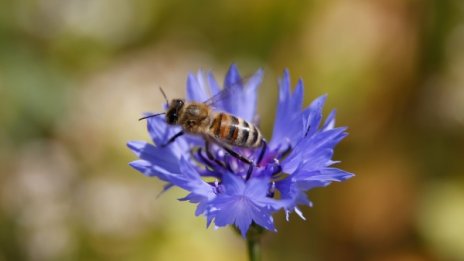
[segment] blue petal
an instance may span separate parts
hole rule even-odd
[[[281,163],[283,168],[284,172],[291,173],[303,163],[307,161],[311,161],[311,164],[316,164],[315,160],[319,160],[326,159],[326,162],[319,162],[317,166],[322,166],[319,164],[326,164],[333,163],[329,157],[329,150],[333,149],[347,134],[343,131],[347,130],[344,128],[335,128],[320,132],[319,132],[311,136],[306,137],[302,140],[293,149],[289,156]],[[323,156],[327,156],[324,158]]]
[[[171,128],[166,124],[164,116],[159,116],[157,117],[152,117],[147,119],[147,129],[150,136],[155,145],[159,145],[164,144],[169,138],[170,133],[171,135]]]
[[[232,65],[227,73],[226,78],[224,83],[224,87],[228,93],[228,94],[223,101],[223,107],[224,111],[228,112],[250,122],[253,122],[255,117],[256,111],[257,88],[258,88],[262,80],[263,75],[263,71],[259,70],[245,83],[244,83],[235,65]]]
[[[267,199],[266,195],[268,194],[270,181],[270,177],[254,177],[249,180],[246,183],[243,193],[244,194],[251,198],[260,199],[265,198],[263,199]]]
[[[235,224],[239,229],[243,237],[245,238],[250,225],[254,221],[259,225],[271,231],[275,231],[274,224],[273,226],[272,212],[266,208],[258,205],[250,198],[238,195],[234,196],[224,195],[219,195],[210,203],[214,208],[216,210],[211,213],[214,217],[214,221],[217,226],[222,227],[228,225]]]
[[[211,89],[211,92],[212,96],[213,96],[220,92],[221,89],[215,78],[213,73],[209,72],[208,75],[208,83]]]
[[[239,195],[243,194],[244,191],[246,186],[245,182],[239,177],[232,173],[226,173],[223,177],[223,182],[222,186],[224,187],[224,193],[228,195]]]
[[[180,187],[197,195],[202,196],[208,199],[214,197],[213,187],[201,179],[201,177],[195,168],[191,165],[189,161],[182,157],[179,163],[180,171],[182,175],[177,176],[171,180],[172,183]]]
[[[241,77],[236,65],[234,64],[232,64],[229,68],[224,81],[224,88],[229,88],[237,84],[241,83]]]
[[[210,205],[208,213],[206,214],[209,218],[214,219],[215,224],[220,227],[228,225],[235,224],[239,229],[244,237],[253,221],[268,230],[275,231],[271,214],[277,209],[272,204],[277,201],[271,199],[266,196],[269,183],[269,179],[257,178],[253,178],[246,182],[240,177],[230,173],[224,176],[223,183],[223,193],[217,195],[209,204]]]
[[[170,174],[172,172],[167,171],[164,169],[160,167],[156,166],[155,167],[149,162],[145,160],[136,160],[131,162],[130,161],[129,165],[143,174],[150,177],[155,176],[162,175],[162,176]]]
[[[260,69],[245,83],[241,99],[242,101],[241,105],[239,105],[237,109],[238,109],[237,116],[241,117],[246,120],[251,122],[255,122],[256,113],[257,99],[257,94],[258,88],[261,84],[263,76],[263,71],[264,70]]]
[[[163,190],[157,194],[156,198],[158,198],[167,191],[171,189],[171,188],[175,186],[175,185],[171,183],[167,183],[169,184],[165,184],[163,187]]]
[[[280,192],[281,196],[281,200],[286,213],[287,222],[288,221],[290,212],[295,211],[296,206],[301,204],[303,205],[312,206],[312,204],[307,197],[306,192],[293,178],[290,176],[277,182],[276,183],[276,189]]]
[[[349,173],[339,169],[333,168],[325,168],[320,170],[307,172],[303,170],[298,170],[295,174],[277,182],[276,187],[280,192],[283,200],[286,204],[286,209],[292,209],[298,204],[312,204],[306,197],[306,191],[310,190],[317,187],[325,187],[335,181],[340,182],[345,180],[354,176],[352,173]]]
[[[154,165],[147,161],[143,160],[135,160],[137,161],[130,162],[129,165],[140,172],[146,176],[151,177],[157,177],[161,180],[171,183],[178,174],[169,172],[167,170],[160,167],[156,165]],[[164,188],[163,191],[165,190]]]
[[[291,94],[290,87],[290,76],[288,70],[285,70],[283,77],[280,81],[279,88],[279,101],[276,114],[276,119],[274,125],[273,135],[269,144],[270,148],[274,149],[278,147],[282,147],[282,151],[286,149],[286,146],[280,146],[282,144],[287,144],[293,147],[303,134],[303,122],[301,109],[303,97],[303,84],[301,80],[299,80],[293,94]]]
[[[151,138],[156,145],[161,145],[166,144],[168,140],[180,131],[181,131],[180,127],[176,127],[168,125],[165,121],[163,116],[147,118],[147,128]],[[179,159],[182,154],[189,150],[189,146],[188,142],[193,142],[189,138],[188,140],[186,134],[184,136],[177,138],[175,142],[171,143],[167,148],[173,152]]]
[[[322,130],[326,130],[333,129],[335,126],[335,119],[336,111],[334,108],[330,113],[325,122],[322,128]]]
[[[333,153],[333,149],[329,148],[323,148],[325,149],[314,150],[314,153],[309,154],[297,153],[292,153],[291,156],[287,157],[282,164],[284,172],[289,173],[293,173],[297,169],[303,168],[308,171],[325,167],[333,163],[331,160]]]
[[[345,132],[346,128],[342,127],[340,128],[336,128],[321,132],[309,138],[304,140],[298,148],[294,149],[302,151],[298,151],[303,155],[303,157],[308,158],[315,154],[318,150],[329,149],[333,149],[343,138],[347,136],[347,133]]]
[[[291,111],[293,112],[297,112],[301,111],[302,107],[303,97],[303,87],[304,89],[303,81],[300,79],[299,79],[295,88],[292,99],[291,107]]]
[[[312,153],[310,157],[308,156],[307,160],[301,165],[301,168],[307,170],[307,171],[312,170],[318,169],[326,167],[332,163],[331,159],[333,155],[333,149],[329,148],[325,148],[325,149],[316,150]]]
[[[216,198],[209,202],[210,206],[210,210],[209,214],[213,216],[215,224],[220,227],[228,225],[234,224],[236,217],[237,213],[237,209],[234,208],[237,200],[237,196],[226,195],[222,194],[218,194]],[[251,224],[251,219],[250,222]]]
[[[264,228],[270,231],[277,232],[275,228],[273,219],[272,214],[269,209],[261,207],[254,207],[253,210],[252,217],[254,222]],[[243,236],[243,231],[242,234]]]
[[[326,181],[330,182],[335,181],[340,182],[345,180],[354,176],[354,174],[335,168],[324,168],[317,171],[309,172],[305,172],[301,173],[295,177],[295,178],[299,180],[312,181]]]
[[[214,196],[213,187],[201,179],[201,177],[193,166],[185,159],[183,157],[179,159],[167,148],[154,147],[153,145],[143,142],[128,142],[128,146],[140,159],[130,163],[131,166],[145,175],[150,176],[155,176],[164,181],[166,181],[193,193],[196,196],[200,196],[209,199]]]
[[[168,172],[173,173],[179,173],[178,161],[179,159],[174,155],[170,149],[166,148],[156,147],[148,143],[141,141],[130,141],[127,145],[141,160],[144,160],[159,168],[164,169]]]
[[[189,73],[187,79],[187,84],[186,82],[187,88],[187,100],[192,101],[199,101],[200,99],[199,95],[197,94],[199,89],[200,89],[199,83],[197,81],[195,77],[192,73]]]
[[[220,92],[221,92],[221,88],[217,82],[214,76],[210,71],[208,74],[208,83],[210,87],[211,93],[211,97],[212,97],[216,95]],[[219,100],[221,99],[214,101],[214,104],[210,104],[215,108],[219,110],[224,111],[225,111],[224,106],[223,100]]]
[[[191,73],[188,75],[187,84],[187,100],[197,102],[202,102],[206,101],[209,97],[210,95],[209,90],[205,82],[203,73],[200,69],[197,74],[195,77],[195,75]]]
[[[308,117],[304,117],[305,122],[304,127],[305,130],[307,130],[305,134],[306,136],[310,136],[314,134],[319,128],[322,117],[322,110],[324,105],[327,98],[327,95],[322,95],[313,101],[311,104],[303,113],[303,114]]]

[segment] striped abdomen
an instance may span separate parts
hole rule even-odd
[[[247,147],[260,147],[262,140],[262,136],[260,132],[257,127],[250,123],[242,119],[229,114],[223,113],[219,113],[215,115],[211,124],[209,127],[209,134],[216,140],[222,143],[229,144],[234,146]]]

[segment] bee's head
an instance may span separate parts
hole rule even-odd
[[[173,99],[170,104],[168,109],[166,113],[166,122],[169,124],[176,124],[178,121],[181,111],[183,108],[185,102],[181,99]]]

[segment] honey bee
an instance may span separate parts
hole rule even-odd
[[[179,125],[187,133],[196,135],[200,135],[206,139],[211,140],[217,143],[240,147],[255,148],[261,146],[263,140],[262,135],[256,126],[242,119],[230,114],[222,112],[214,113],[211,107],[204,103],[190,102],[186,102],[182,99],[173,99],[166,114],[166,122],[171,125]]]
[[[263,157],[266,147],[266,142],[258,128],[253,124],[243,119],[224,112],[215,112],[211,105],[222,99],[232,88],[225,89],[204,102],[188,102],[183,99],[172,99],[169,103],[164,91],[160,88],[168,106],[167,112],[146,116],[139,119],[140,120],[165,114],[166,123],[170,125],[180,126],[182,130],[169,139],[163,146],[167,146],[180,136],[186,133],[200,136],[205,139],[207,153],[210,158],[212,157],[209,151],[209,143],[215,143],[224,149],[234,157],[250,165],[248,177],[252,170],[251,168],[254,164],[254,162],[236,152],[232,149],[233,146],[245,148],[254,148],[263,147],[256,163],[259,164]]]

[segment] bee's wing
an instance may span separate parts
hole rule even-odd
[[[214,107],[222,107],[222,101],[229,97],[235,92],[237,92],[250,77],[244,77],[239,80],[235,83],[227,87],[225,87],[217,93],[205,101],[203,103],[209,106]]]
[[[222,103],[223,99],[224,100],[232,94],[233,90],[234,89],[238,87],[228,87],[230,88],[225,88],[221,90],[217,93],[205,101],[203,103],[209,106],[214,107],[221,107]],[[234,85],[237,86],[239,85]]]

